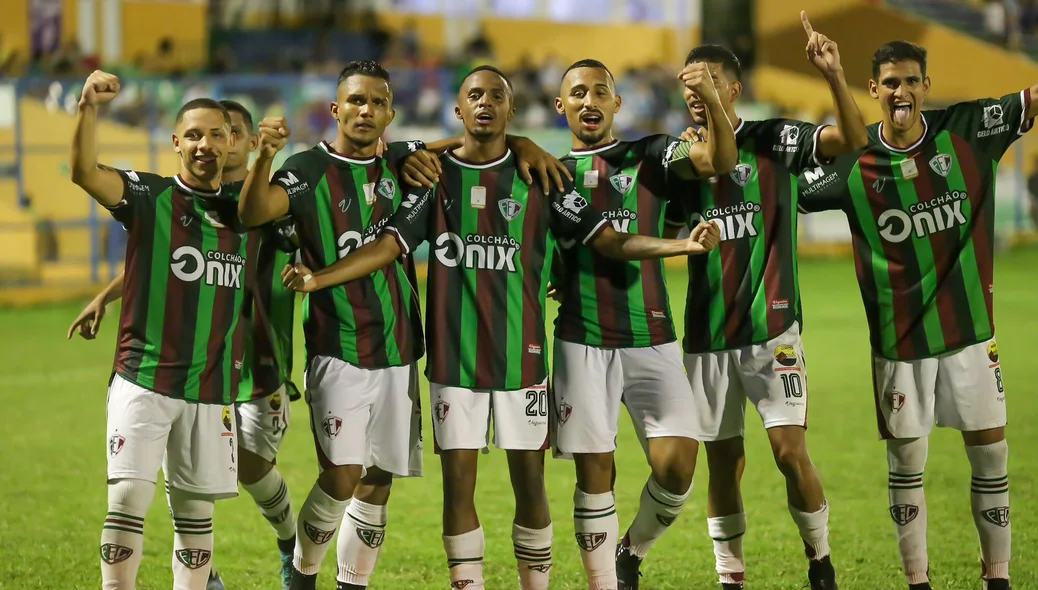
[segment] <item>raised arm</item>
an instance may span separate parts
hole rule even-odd
[[[340,285],[365,277],[394,262],[403,253],[395,236],[389,233],[383,233],[378,239],[359,248],[344,258],[325,268],[314,272],[302,264],[287,265],[282,273],[283,285],[295,291],[307,293]]]
[[[124,181],[116,170],[99,165],[97,159],[97,112],[100,105],[110,102],[118,92],[120,87],[119,80],[116,76],[96,69],[86,80],[79,103],[71,149],[70,160],[71,180],[83,189],[101,205],[111,208],[118,206],[123,199],[125,186]]]
[[[289,197],[285,187],[270,182],[272,163],[277,153],[286,145],[290,132],[286,120],[280,117],[264,118],[259,125],[260,142],[258,155],[244,183],[238,202],[238,211],[242,224],[249,228],[257,227],[276,220],[290,213]]]
[[[864,149],[868,143],[868,135],[864,119],[849,89],[840,60],[837,44],[830,39],[814,30],[808,19],[806,12],[802,11],[801,16],[803,26],[808,38],[806,50],[809,60],[822,74],[828,83],[833,100],[837,125],[824,127],[819,134],[817,152],[822,158],[830,159],[848,152]]]
[[[703,102],[707,109],[708,123],[708,141],[695,143],[690,146],[687,158],[676,159],[670,163],[670,169],[683,178],[705,178],[732,172],[738,163],[738,150],[733,126],[719,99],[711,74],[706,63],[696,62],[685,67],[679,76],[687,88],[691,89]]]
[[[616,232],[608,226],[590,241],[589,245],[607,257],[623,260],[633,260],[656,259],[678,256],[704,254],[714,249],[720,241],[720,230],[714,223],[702,222],[691,231],[689,238],[683,240],[654,238],[646,236]]]

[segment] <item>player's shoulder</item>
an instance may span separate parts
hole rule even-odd
[[[288,168],[303,169],[318,167],[323,167],[327,160],[329,154],[318,146],[315,146],[308,149],[300,151],[289,156],[282,165],[282,169]]]

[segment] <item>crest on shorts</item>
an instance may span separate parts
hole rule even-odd
[[[101,559],[106,563],[112,565],[126,560],[132,555],[133,551],[131,548],[116,544],[110,543],[104,543],[100,549]]]
[[[774,355],[775,360],[781,365],[787,367],[791,367],[797,364],[798,360],[796,351],[793,346],[786,344],[780,344],[775,348]]]
[[[308,538],[314,543],[319,545],[329,542],[334,536],[335,530],[328,531],[316,527],[309,522],[304,521],[304,530]]]
[[[281,396],[279,392],[275,392],[269,396],[269,406],[274,412],[279,411],[282,405],[282,400]]]
[[[590,533],[576,533],[575,536],[579,547],[586,552],[592,552],[603,544],[607,538],[607,534],[603,532],[594,532]]]
[[[997,526],[1005,528],[1010,524],[1010,509],[1007,507],[995,507],[983,512],[984,519]]]
[[[888,508],[893,521],[900,526],[905,526],[913,521],[919,515],[919,506],[908,504],[898,504]]]
[[[342,422],[342,418],[335,416],[328,416],[322,423],[322,430],[328,437],[334,439],[341,430]]]
[[[231,408],[228,406],[226,406],[222,409],[221,420],[227,431],[230,432],[233,430],[233,423],[231,415]]]
[[[121,451],[125,444],[125,438],[122,436],[117,434],[113,434],[108,441],[108,445],[110,457],[114,457]]]
[[[438,423],[442,424],[449,412],[450,408],[450,404],[442,400],[438,400],[434,407],[434,415]]]
[[[174,551],[175,556],[179,562],[190,569],[198,569],[208,564],[211,558],[211,551],[195,548],[182,548]]]
[[[992,363],[997,363],[999,360],[999,356],[998,347],[996,341],[992,340],[992,341],[988,343],[987,350],[987,354]]]
[[[573,410],[572,406],[567,403],[563,402],[559,404],[558,413],[559,411],[559,421],[561,424],[565,424],[571,416]]]
[[[891,408],[892,413],[896,414],[903,408],[906,398],[904,394],[896,390],[892,390],[888,395],[888,402]]]
[[[357,536],[364,544],[373,549],[382,546],[384,539],[384,531],[375,529],[356,529]]]

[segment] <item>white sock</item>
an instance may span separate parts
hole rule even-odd
[[[903,567],[909,585],[928,583],[927,526],[927,514],[923,482],[923,477],[928,451],[928,439],[923,437],[915,439],[897,439],[887,441],[889,474],[888,486],[889,494],[889,513],[895,524]]]
[[[293,564],[298,572],[305,575],[313,575],[318,573],[321,564],[329,548],[329,543],[332,539],[342,519],[349,500],[341,501],[334,499],[322,490],[319,483],[315,483],[301,509],[297,523],[296,543]]]
[[[814,560],[820,560],[830,554],[828,520],[829,522],[829,507],[826,501],[821,509],[813,513],[801,512],[792,506],[788,506],[789,511],[801,534],[809,559]]]
[[[155,484],[147,481],[134,479],[122,479],[108,485],[108,510],[102,531],[100,552],[101,560],[102,590],[115,590],[121,588],[133,588],[142,557],[145,515],[153,499]]]
[[[460,535],[442,537],[443,546],[447,557],[452,587],[468,590],[484,590],[483,568],[484,552],[485,548],[483,530],[480,526],[479,528]]]
[[[707,518],[709,535],[713,540],[716,570],[721,584],[737,584],[745,582],[745,574],[746,568],[742,544],[743,537],[746,531],[746,513]]]
[[[626,535],[631,553],[640,558],[644,558],[654,544],[677,518],[680,514],[686,501],[692,490],[692,485],[681,495],[674,494],[661,487],[650,475],[649,479],[643,489],[640,499],[639,510]]]
[[[347,508],[337,541],[338,581],[359,586],[367,586],[374,570],[383,543],[388,515],[388,506],[372,505],[353,498]]]
[[[512,537],[520,584],[520,590],[547,590],[549,586],[549,573],[552,566],[552,544],[553,532],[551,524],[540,530],[529,529],[513,523]]]
[[[211,561],[214,543],[213,532],[214,501],[210,497],[174,488],[170,489],[169,498],[174,530],[173,558],[172,562],[174,590],[195,590],[206,587],[212,565]]]
[[[275,466],[258,481],[252,484],[242,484],[272,527],[279,540],[287,540],[293,538],[296,533],[295,515],[292,510],[288,488],[282,476]]]
[[[587,577],[589,590],[615,590],[617,586],[615,562],[615,548],[619,534],[619,526],[613,493],[587,494],[576,487],[574,497],[574,516],[575,536],[581,551],[581,558]]]
[[[966,452],[972,467],[971,496],[971,506],[976,527],[979,535],[983,561],[984,579],[1008,579],[1011,554],[1011,531],[1007,464],[1008,456],[1008,443],[1004,440],[999,442],[982,446],[966,446]]]

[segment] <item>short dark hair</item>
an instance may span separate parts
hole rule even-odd
[[[485,71],[493,73],[501,77],[504,81],[509,92],[513,92],[512,83],[506,74],[498,68],[492,65],[484,64],[474,68],[467,73],[462,80],[462,84],[473,75],[481,71]]]
[[[185,103],[178,111],[175,120],[175,124],[179,124],[187,112],[198,109],[210,109],[219,111],[223,116],[225,121],[229,126],[231,122],[229,113],[227,108],[219,102],[210,98],[196,98]]]
[[[879,71],[882,65],[890,63],[896,63],[904,61],[913,61],[918,63],[924,77],[926,76],[927,62],[927,49],[907,41],[892,41],[885,44],[874,53],[872,60],[872,75],[873,79],[879,78]]]
[[[219,103],[230,113],[236,113],[240,114],[249,130],[250,134],[255,131],[254,121],[250,111],[239,102],[231,100],[220,100]]]
[[[727,75],[737,81],[741,81],[742,72],[741,63],[737,56],[730,50],[720,45],[712,44],[706,44],[693,48],[686,57],[685,66],[696,62],[700,62],[720,64]]]
[[[607,73],[611,81],[615,81],[614,75],[604,63],[598,60],[592,59],[581,59],[568,67],[563,74],[562,78],[564,79],[569,72],[575,69],[586,68],[601,69]]]
[[[355,60],[347,63],[340,72],[338,79],[338,85],[340,85],[349,78],[355,75],[359,75],[378,78],[386,81],[392,94],[392,85],[389,72],[378,62],[370,60]]]

